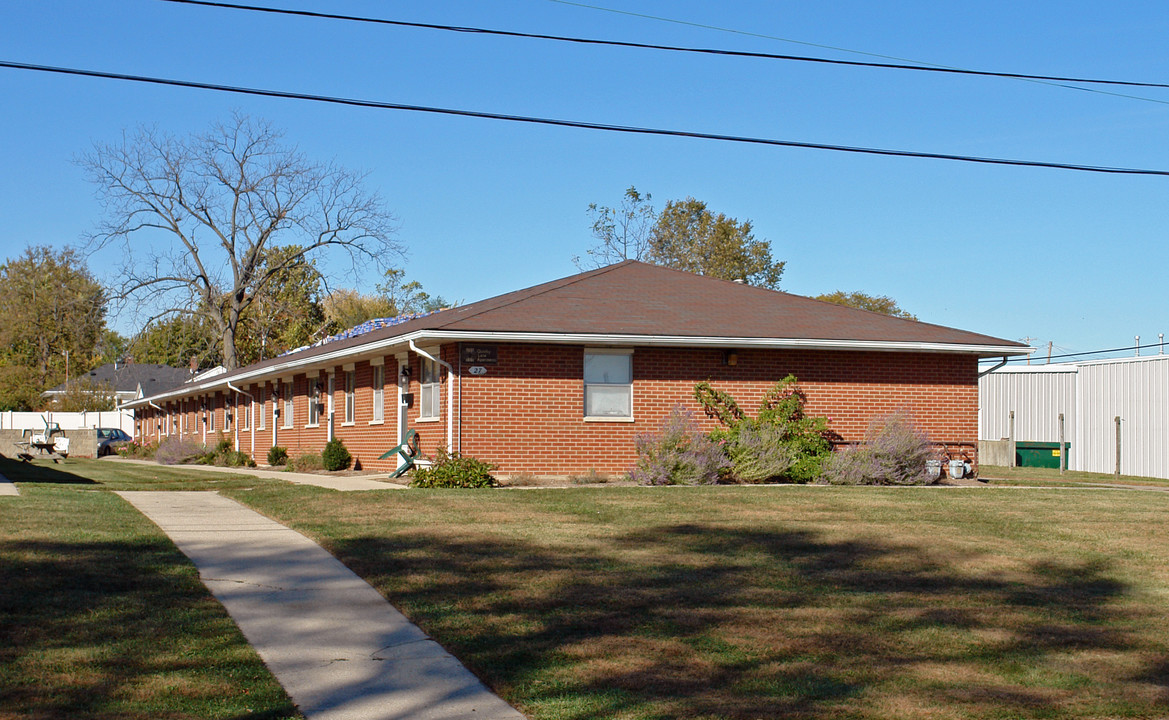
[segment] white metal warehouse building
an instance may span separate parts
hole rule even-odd
[[[1150,356],[1072,363],[1003,367],[990,372],[979,379],[979,441],[1002,441],[1010,438],[1010,412],[1014,412],[1014,441],[1019,442],[1059,442],[1059,413],[1064,415],[1064,441],[1070,443],[1068,469],[1112,474],[1116,469],[1116,418],[1120,417],[1120,465],[1122,474],[1169,479],[1169,355]]]

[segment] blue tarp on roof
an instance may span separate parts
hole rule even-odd
[[[438,310],[432,312],[409,314],[402,315],[390,318],[375,318],[364,322],[359,325],[336,334],[324,338],[314,343],[287,351],[278,357],[281,357],[312,348],[318,347],[333,342],[357,337],[381,329],[395,326],[416,319],[431,315],[442,311]]]

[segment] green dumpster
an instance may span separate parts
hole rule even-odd
[[[1015,445],[1016,449],[1016,466],[1057,469],[1060,467],[1060,450],[1058,442],[1029,442],[1017,441]],[[1068,459],[1065,464],[1066,468],[1070,463],[1070,443],[1065,443],[1065,449]]]

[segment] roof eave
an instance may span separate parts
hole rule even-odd
[[[1025,355],[1036,351],[1032,347],[985,344],[966,344],[923,342],[705,336],[680,336],[658,335],[435,330],[431,329],[359,344],[307,357],[292,355],[287,361],[214,377],[202,382],[186,384],[163,393],[130,401],[122,406],[130,409],[162,401],[230,388],[229,384],[240,385],[258,379],[322,369],[336,365],[340,361],[349,361],[407,349],[410,342],[453,342],[457,341],[676,347],[704,347],[889,352],[942,353],[995,357]]]

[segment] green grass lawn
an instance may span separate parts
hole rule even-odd
[[[980,477],[992,484],[1003,485],[1043,485],[1047,486],[1074,485],[1105,485],[1120,484],[1147,487],[1169,487],[1169,480],[1165,479],[1122,475],[1118,478],[1113,474],[1095,473],[1075,471],[1066,471],[1061,475],[1057,469],[992,466],[984,465],[979,468]]]
[[[96,481],[22,484],[26,498],[0,498],[3,538],[13,522],[35,525],[46,542],[75,532],[77,510],[54,511],[73,503],[110,517],[126,538],[110,555],[131,553],[132,543],[157,544],[172,575],[193,580],[194,574],[146,521],[132,516],[121,501],[97,489],[214,488],[317,539],[531,718],[539,720],[602,718],[1092,718],[1169,716],[1169,537],[1165,522],[1169,494],[1090,489],[758,487],[672,488],[577,488],[542,490],[334,492],[236,476],[226,478],[151,467],[131,472],[114,463],[76,461],[66,476]],[[13,660],[4,655],[3,688],[25,676],[19,647]],[[153,575],[140,559],[121,559],[126,575]],[[94,667],[110,686],[122,682],[116,663]],[[190,628],[174,627],[174,643],[197,642]],[[0,694],[0,716],[19,713],[8,695]],[[240,686],[222,672],[223,694],[239,696]],[[76,553],[104,540],[75,538]],[[32,624],[49,625],[36,608],[26,611]],[[151,598],[154,606],[182,603]],[[14,562],[7,544],[2,561]]]
[[[0,459],[0,473],[19,483],[21,497],[0,497],[0,718],[288,718],[301,716],[220,605],[199,581],[197,571],[158,528],[116,495],[105,491],[114,469],[114,464],[80,461],[37,467]],[[144,468],[130,472],[175,488],[182,473],[163,468]],[[205,478],[206,484],[224,483],[224,479]]]

